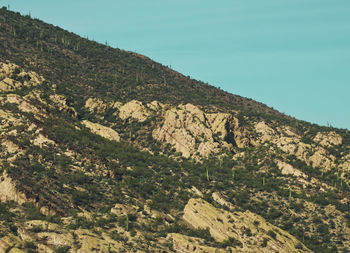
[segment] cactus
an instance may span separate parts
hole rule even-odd
[[[126,230],[129,231],[129,222],[128,213],[126,216]]]
[[[206,175],[207,181],[210,181],[208,168],[206,168]]]
[[[265,177],[263,176],[262,181],[263,187],[265,184]]]

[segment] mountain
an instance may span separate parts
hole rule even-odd
[[[350,131],[343,129],[322,127],[292,118],[253,100],[229,93],[182,75],[144,56],[97,43],[36,19],[1,8],[0,13],[0,174],[0,252],[15,252],[348,252],[350,248],[349,182],[350,178]]]

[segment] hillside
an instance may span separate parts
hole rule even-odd
[[[144,56],[99,44],[38,20],[1,8],[0,13],[0,173],[0,252],[350,252],[350,197],[349,193],[350,167],[350,132],[346,130],[322,127],[292,118],[262,104],[224,91],[182,75]]]

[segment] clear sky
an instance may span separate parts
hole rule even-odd
[[[103,43],[107,41],[111,46],[138,52],[193,78],[210,83],[232,93],[255,99],[296,118],[323,125],[331,124],[336,127],[350,129],[350,0],[201,0],[82,0],[2,0],[0,5],[10,5],[10,9],[32,16]]]

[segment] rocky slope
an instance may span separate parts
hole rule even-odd
[[[350,133],[346,130],[322,127],[293,119],[253,101],[229,94],[183,76],[144,57],[96,44],[39,21],[0,9],[0,40],[4,50],[0,50],[0,252],[313,252],[347,252],[350,248],[349,182]],[[187,96],[193,92],[199,96]]]

